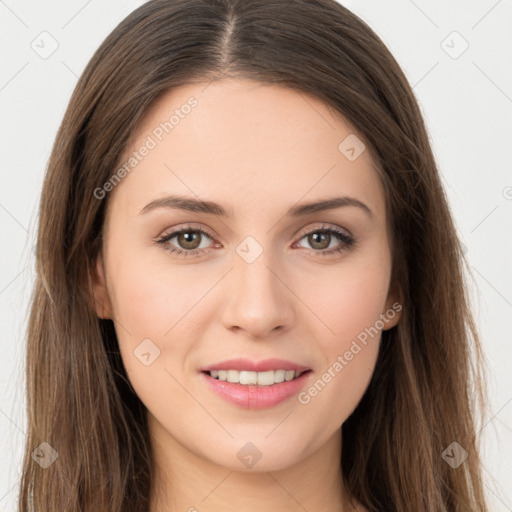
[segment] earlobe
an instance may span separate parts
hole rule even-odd
[[[96,313],[99,318],[106,319],[112,319],[112,310],[107,288],[101,251],[96,258],[93,279],[93,291]]]
[[[382,319],[385,325],[383,330],[388,330],[397,325],[401,317],[403,309],[403,294],[400,286],[396,285],[398,286],[393,286],[393,289],[389,292],[387,301],[386,302],[386,309],[382,315]]]

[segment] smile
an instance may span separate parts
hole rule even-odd
[[[207,387],[217,395],[229,403],[245,409],[268,409],[288,400],[299,393],[306,385],[313,374],[312,370],[299,371],[279,369],[261,372],[230,370],[217,370],[203,371],[198,374],[204,381]]]

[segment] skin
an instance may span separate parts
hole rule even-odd
[[[399,322],[399,311],[390,319],[386,313],[399,298],[390,286],[391,254],[387,229],[384,192],[368,149],[352,162],[337,147],[354,129],[316,97],[279,86],[238,79],[226,79],[211,83],[191,83],[167,92],[152,106],[133,137],[122,160],[142,145],[153,130],[192,95],[199,103],[109,194],[102,253],[96,262],[94,289],[98,317],[114,319],[122,357],[134,389],[146,407],[158,485],[152,498],[151,512],[190,511],[291,511],[364,510],[343,488],[339,466],[342,445],[341,426],[362,398],[374,371],[380,340],[379,331],[308,404],[301,404],[296,396],[263,411],[243,409],[225,401],[206,386],[200,377],[199,368],[238,356],[258,360],[274,357],[286,359],[313,369],[306,390],[349,349],[360,333],[384,316],[385,330]],[[166,208],[138,214],[149,202],[172,193],[219,203],[232,213],[232,218]],[[290,206],[335,195],[351,196],[365,203],[374,214],[370,217],[362,208],[347,206],[295,218],[284,216]],[[184,245],[185,239],[175,236],[166,246],[192,251],[199,246],[207,249],[198,257],[175,256],[154,241],[189,223],[214,235],[198,235],[196,245]],[[357,245],[325,257],[320,253],[346,244],[334,236],[317,242],[303,232],[323,227],[339,227],[357,240]],[[250,264],[235,251],[248,235],[254,238],[264,252]],[[150,339],[161,354],[147,367],[133,353],[144,339]],[[262,457],[252,468],[245,467],[236,455],[249,441],[256,446]]]

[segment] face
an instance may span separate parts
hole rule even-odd
[[[362,398],[374,370],[382,331],[398,323],[401,307],[390,291],[391,256],[383,190],[368,149],[347,122],[317,98],[282,87],[245,80],[228,79],[211,83],[191,83],[166,93],[148,112],[121,160],[130,168],[118,184],[105,187],[108,202],[102,257],[97,260],[94,292],[99,317],[114,319],[123,362],[135,391],[146,406],[152,434],[161,445],[173,443],[203,461],[238,470],[250,469],[247,455],[259,457],[256,468],[261,471],[283,469],[301,461],[338,436],[341,426]],[[302,206],[337,198],[328,208]],[[208,207],[193,205],[197,201],[207,202]],[[181,202],[171,201],[170,196],[181,196]]]

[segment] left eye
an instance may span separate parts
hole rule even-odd
[[[198,229],[193,229],[187,228],[181,230],[172,232],[157,240],[158,243],[163,245],[169,243],[175,238],[181,247],[175,247],[174,244],[168,244],[172,246],[166,248],[169,252],[180,255],[191,256],[201,254],[205,247],[200,247],[200,243],[201,237],[212,238],[205,231]]]
[[[208,249],[208,245],[201,246],[201,238],[205,237],[211,240],[213,239],[208,233],[201,229],[184,228],[180,230],[169,233],[156,241],[158,244],[163,245],[166,250],[173,254],[187,257],[192,256],[198,256]],[[307,239],[308,243],[313,247],[312,252],[319,255],[328,255],[346,250],[355,245],[355,240],[347,233],[336,228],[321,227],[310,231],[304,234],[299,240]],[[341,242],[338,246],[328,249],[333,238]],[[170,242],[176,238],[178,246]],[[324,244],[327,240],[327,245]]]

